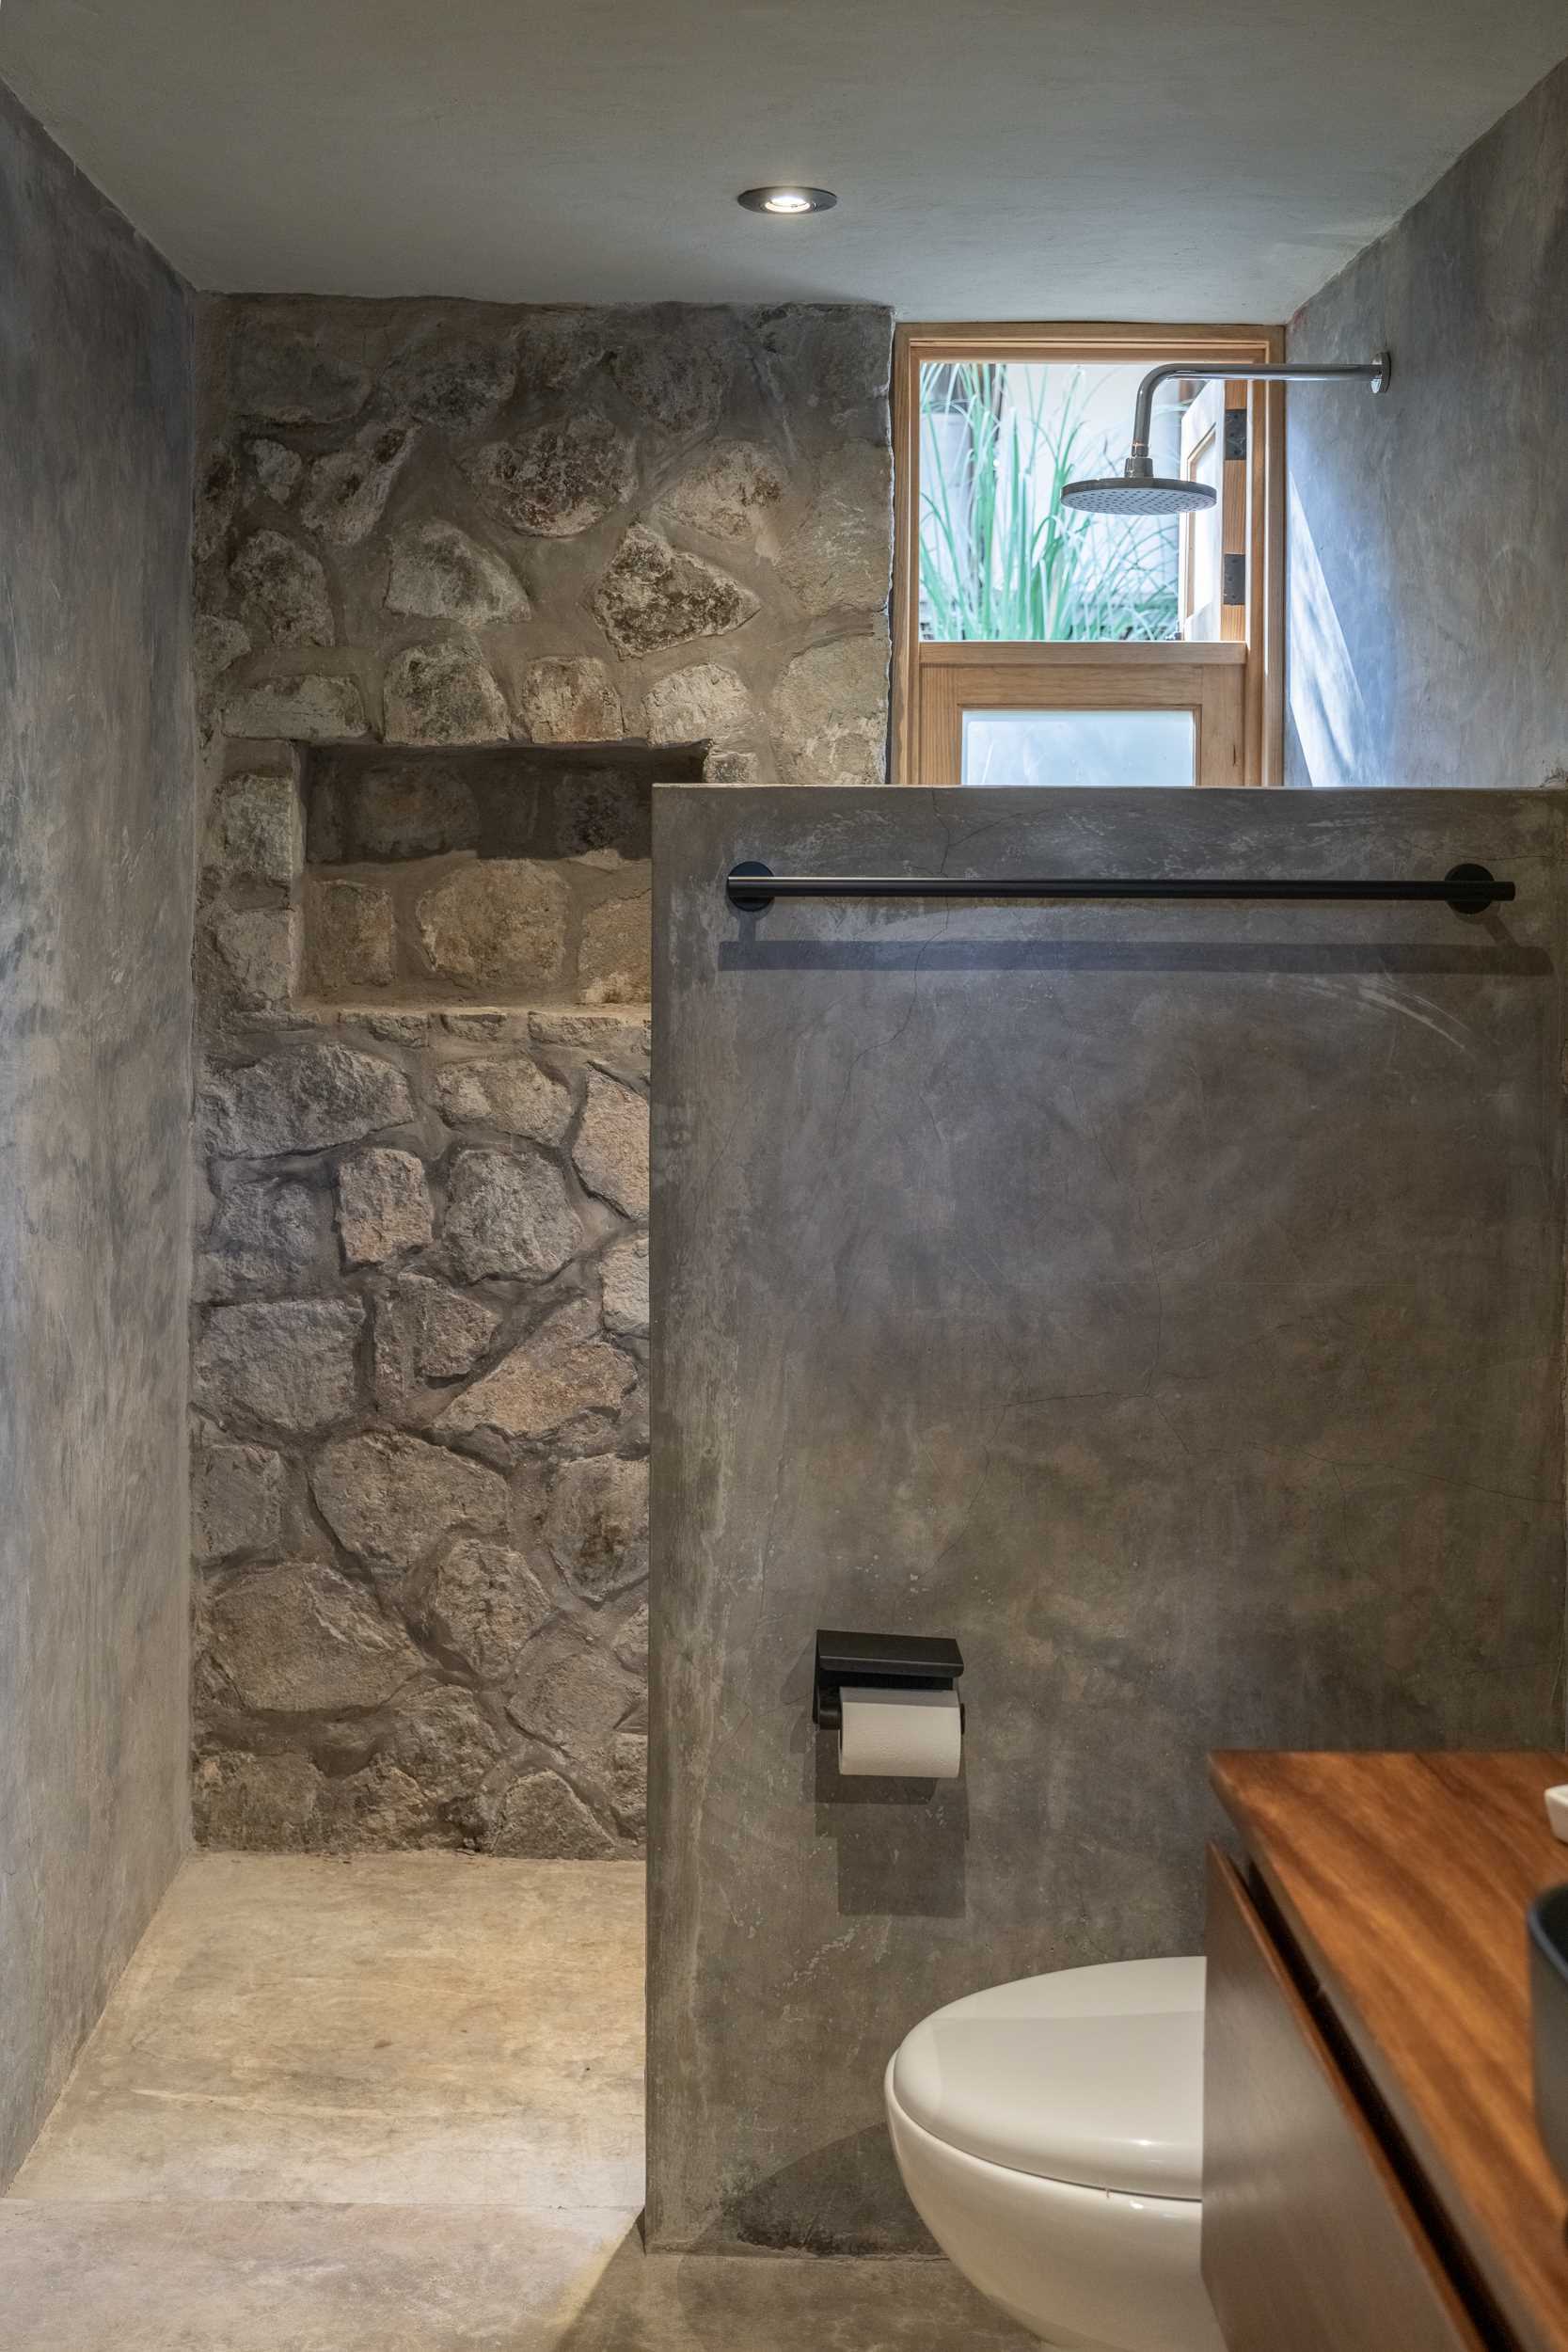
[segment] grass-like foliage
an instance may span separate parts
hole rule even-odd
[[[920,545],[922,634],[933,642],[1169,640],[1180,633],[1166,526],[1148,520],[1109,521],[1062,509],[1061,489],[1074,478],[1113,469],[1108,451],[1092,446],[1083,421],[1084,374],[1074,370],[1066,399],[1047,412],[1048,371],[1042,367],[1006,370],[1000,363],[949,362],[923,368]]]

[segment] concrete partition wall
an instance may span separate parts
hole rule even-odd
[[[27,2147],[179,1860],[187,1822],[188,1549],[183,1508],[193,789],[189,714],[190,365],[182,286],[2,88],[0,92],[0,2184]]]
[[[1559,793],[820,792],[670,787],[655,794],[653,1724],[650,2237],[658,2246],[744,2245],[874,2253],[924,2242],[888,2153],[879,2106],[885,2060],[918,2017],[963,1992],[1029,1972],[1199,1947],[1206,1750],[1217,1745],[1536,1744],[1560,1739],[1563,1603],[1560,980],[1565,801]],[[1516,904],[1478,918],[1433,905],[781,903],[755,918],[728,909],[722,877],[745,857],[789,871],[1432,877],[1472,858],[1518,882]],[[817,1627],[956,1634],[966,1655],[967,1762],[958,1783],[844,1782],[808,1711]]]

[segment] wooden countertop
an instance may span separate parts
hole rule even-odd
[[[1554,1753],[1292,1754],[1225,1752],[1211,1758],[1212,1786],[1489,2297],[1526,2352],[1568,2352],[1568,2189],[1558,2179],[1534,2127],[1526,1910],[1540,1890],[1568,1879],[1568,1851],[1546,1827],[1543,1790],[1568,1778],[1568,1756]]]

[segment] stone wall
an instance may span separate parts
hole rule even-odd
[[[257,1846],[471,1844],[500,1853],[594,1857],[634,1848],[641,1838],[646,1640],[647,1021],[642,1011],[328,1013],[254,1060],[213,1062],[198,1108],[207,1185],[192,1370],[195,1550],[203,1562],[197,1682],[198,1823],[211,1842]],[[295,789],[288,775],[242,777],[218,801],[227,839]]]
[[[192,838],[188,547],[193,414],[186,289],[9,96],[0,88],[0,2187],[28,2146],[178,1865],[188,1836],[188,1552],[183,1502]]]
[[[515,311],[459,303],[214,302],[203,322],[206,444],[196,531],[206,828],[195,948],[202,1064],[193,1375],[195,1528],[199,1559],[197,1820],[208,1841],[269,1848],[461,1843],[507,1853],[590,1857],[640,1845],[645,1750],[648,801],[653,777],[834,784],[882,779],[891,534],[887,314],[864,310]]]
[[[202,655],[213,707],[228,738],[438,742],[705,741],[729,754],[731,774],[799,784],[868,784],[883,777],[891,523],[888,429],[889,314],[870,309],[518,310],[460,303],[295,298],[218,301],[208,308],[202,373],[210,433],[197,538]]]

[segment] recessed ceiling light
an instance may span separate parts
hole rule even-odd
[[[838,199],[833,192],[823,188],[800,185],[778,185],[751,188],[741,193],[736,200],[745,209],[778,216],[794,216],[826,211],[835,206]]]

